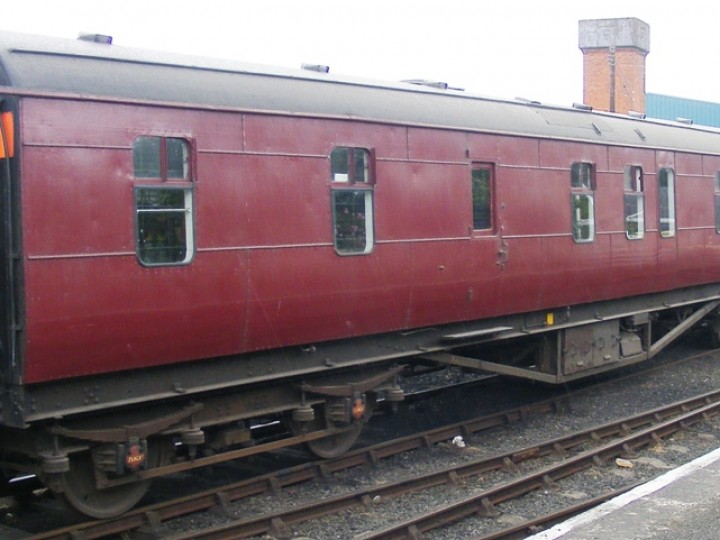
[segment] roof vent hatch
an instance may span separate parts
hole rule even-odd
[[[91,42],[103,44],[111,45],[113,40],[112,36],[100,34],[80,33],[77,38],[78,40]]]

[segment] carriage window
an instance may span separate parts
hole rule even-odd
[[[334,182],[357,182],[370,183],[371,179],[370,154],[369,150],[362,148],[338,147],[332,150],[330,158],[331,162],[331,180]]]
[[[491,202],[492,198],[492,168],[489,166],[475,166],[472,170],[473,227],[476,230],[487,230],[492,228]]]
[[[592,163],[573,163],[571,169],[571,205],[573,238],[577,243],[593,242],[595,233],[594,210],[594,168]]]
[[[138,178],[155,178],[189,180],[190,176],[189,164],[190,148],[188,141],[177,138],[154,137],[144,136],[138,138],[134,141],[133,148],[134,176]]]
[[[147,178],[161,178],[161,160],[160,145],[161,139],[158,137],[140,137],[135,140],[133,147],[134,173],[134,177]]]
[[[333,190],[334,235],[335,248],[339,254],[362,254],[371,252],[373,244],[373,192],[369,190]]]
[[[658,185],[659,227],[661,236],[667,238],[675,236],[676,227],[675,210],[675,196],[674,173],[673,169],[661,168],[658,174]]]
[[[194,253],[194,243],[192,219],[193,213],[193,191],[189,181],[191,177],[190,165],[191,145],[186,139],[152,136],[137,137],[133,144],[133,158],[134,176],[138,178],[162,181],[153,185],[135,187],[136,236],[137,256],[141,264],[148,266],[189,263]]]
[[[715,214],[716,232],[720,235],[720,171],[715,173],[714,182],[714,194],[715,210]]]
[[[188,142],[182,139],[174,138],[168,138],[166,141],[166,151],[167,177],[173,179],[189,179],[189,146]]]
[[[577,162],[572,164],[571,171],[571,188],[582,188],[590,190],[594,189],[593,165],[590,163]]]
[[[645,228],[644,211],[644,181],[642,168],[638,166],[626,166],[624,170],[624,205],[625,225],[626,235],[628,239],[640,239],[644,237]]]
[[[332,203],[334,244],[337,254],[344,255],[366,254],[371,252],[374,244],[373,193],[373,165],[370,151],[364,148],[338,147],[331,152],[330,161]]]
[[[189,262],[193,253],[192,216],[192,190],[180,188],[150,187],[143,187],[135,189],[135,196],[137,219],[137,251],[139,260],[146,265],[181,264]]]

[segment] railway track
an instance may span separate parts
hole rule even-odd
[[[376,502],[449,483],[460,484],[471,478],[502,469],[508,469],[520,475],[515,479],[472,494],[465,498],[409,520],[356,536],[357,540],[380,540],[420,538],[421,534],[474,514],[494,515],[496,505],[541,488],[552,489],[561,479],[596,465],[603,465],[624,454],[630,454],[720,412],[720,392],[714,392],[606,425],[510,453],[479,460],[381,486],[359,490],[349,494],[250,519],[238,520],[211,529],[173,536],[173,540],[212,540],[246,538],[265,534],[289,538],[290,527],[302,522],[352,509],[372,507]],[[561,461],[523,474],[519,473],[518,464],[552,455],[565,456]],[[596,445],[599,441],[608,441],[593,448],[577,452],[571,456],[567,454],[589,445]]]
[[[526,419],[530,416],[564,409],[574,396],[570,394],[560,399],[554,399],[451,425],[355,451],[339,459],[302,465],[177,500],[136,510],[117,519],[83,524],[33,536],[37,539],[84,539],[103,538],[129,531],[142,531],[145,538],[168,538],[167,522],[181,515],[227,508],[243,498],[265,493],[277,493],[290,486],[309,481],[328,478],[335,473],[353,467],[376,464],[382,459],[458,437],[467,437],[480,431]],[[653,434],[662,437],[672,433],[657,422],[685,425],[698,415],[714,413],[720,393],[713,393],[667,408],[656,409],[637,417],[623,420],[536,446],[434,473],[402,483],[382,486],[376,490],[360,490],[337,499],[325,499],[318,504],[295,508],[283,514],[261,516],[255,519],[232,522],[217,529],[173,536],[178,539],[205,538],[239,538],[268,533],[278,537],[286,535],[289,527],[310,519],[315,519],[330,512],[372,506],[374,501],[391,499],[404,493],[448,483],[462,483],[475,475],[494,470],[511,469],[526,461],[569,452],[586,445],[639,430],[651,434],[642,443],[647,446],[653,439]],[[453,508],[443,509],[448,515],[422,518],[418,523],[404,523],[397,526],[398,531],[376,531],[377,538],[406,538],[428,528],[457,518],[457,513],[467,511],[476,514],[478,501],[481,509],[488,511],[509,493],[523,490],[515,485],[500,494],[486,493],[465,502],[464,510]],[[527,480],[531,490],[554,482],[554,475],[573,474],[569,472],[558,473],[541,469],[544,474]],[[613,449],[599,450],[600,459],[608,459],[609,452],[622,453],[636,444],[622,436],[619,442],[609,443]],[[598,458],[586,456],[580,460],[584,468],[596,462]],[[671,415],[679,415],[680,420],[666,420]]]
[[[718,415],[720,410],[719,393],[697,399],[689,400],[671,407],[651,412],[561,440],[551,441],[539,447],[524,449],[516,454],[501,456],[502,465],[496,460],[486,461],[445,472],[449,476],[454,475],[465,477],[469,474],[477,475],[493,466],[514,467],[518,461],[526,459],[528,454],[539,456],[554,452],[564,454],[573,448],[625,433],[629,434],[564,459],[558,463],[532,471],[504,484],[490,488],[404,522],[358,536],[356,540],[386,540],[419,537],[418,533],[432,530],[479,512],[489,515],[496,513],[495,506],[513,498],[519,497],[537,489],[546,488],[553,489],[560,480],[596,465],[604,466],[613,459],[625,454],[634,454],[638,450],[661,440],[694,423],[707,419],[708,415]],[[669,420],[660,420],[665,414],[678,414]],[[183,538],[222,538],[204,535]],[[638,427],[649,423],[648,427],[629,433]]]
[[[568,506],[562,509],[540,517],[535,519],[528,520],[518,525],[502,529],[485,535],[477,536],[471,540],[521,540],[537,532],[555,524],[566,520],[585,511],[593,508],[642,484],[642,481],[619,489],[609,491],[599,496],[587,500],[580,503]]]

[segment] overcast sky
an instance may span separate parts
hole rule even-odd
[[[563,105],[582,101],[582,54],[578,48],[578,21],[584,19],[636,17],[650,24],[650,53],[647,58],[647,92],[720,102],[720,70],[716,66],[720,51],[717,4],[707,1],[659,2],[655,0],[547,0],[543,1],[413,0],[203,0],[199,2],[155,0],[26,0],[3,3],[0,29],[75,38],[80,31],[113,35],[115,45],[159,49],[287,67],[299,67],[301,63],[329,64],[332,73],[394,81],[418,77],[442,81],[478,94],[509,99],[520,97]]]

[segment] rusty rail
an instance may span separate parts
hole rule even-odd
[[[478,513],[492,515],[495,505],[544,487],[553,485],[558,481],[597,464],[603,464],[629,450],[635,450],[652,444],[690,425],[703,420],[710,414],[716,415],[720,406],[720,402],[715,401],[701,407],[609,443],[566,459],[558,464],[543,468],[510,482],[489,489],[401,523],[395,524],[381,530],[374,531],[357,536],[355,540],[392,540],[418,537],[420,533],[435,529]]]
[[[405,522],[358,536],[356,540],[401,539],[418,537],[420,533],[437,528],[470,515],[484,512],[491,515],[495,505],[551,484],[600,462],[605,461],[623,453],[646,446],[712,414],[716,414],[720,408],[720,391],[651,411],[566,437],[552,440],[540,445],[452,467],[428,474],[377,487],[373,487],[273,514],[237,521],[210,529],[174,536],[174,540],[212,540],[244,538],[267,533],[276,534],[286,530],[292,525],[362,505],[367,505],[376,497],[387,498],[452,482],[458,482],[465,478],[504,468],[512,468],[519,462],[556,453],[564,453],[581,445],[619,435],[620,439],[566,459],[562,463],[544,468],[511,481]],[[633,429],[641,429],[635,433],[628,435]]]
[[[593,508],[607,501],[625,493],[640,485],[644,482],[638,482],[621,488],[607,492],[601,495],[562,509],[535,519],[528,520],[518,525],[473,538],[472,540],[521,540],[543,528],[566,520],[585,511]]]

